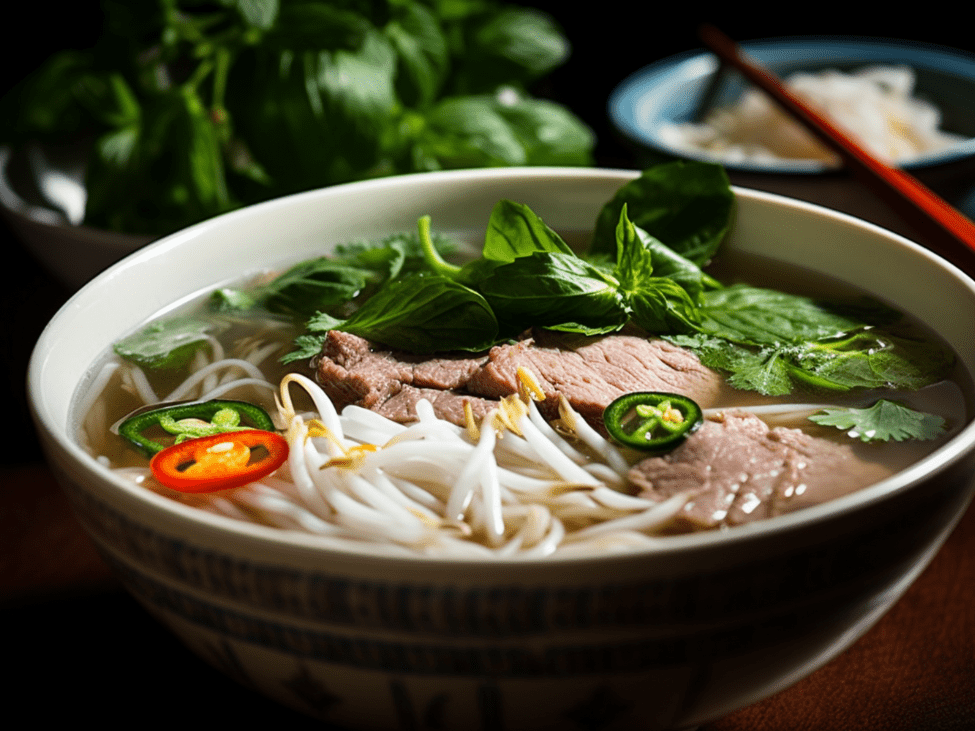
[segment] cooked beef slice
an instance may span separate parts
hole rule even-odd
[[[429,401],[438,417],[459,425],[465,425],[464,404],[470,403],[473,415],[479,419],[483,417],[493,408],[497,406],[498,402],[448,391],[429,388],[420,388],[404,385],[400,391],[375,408],[376,412],[387,418],[400,423],[407,423],[416,420],[416,403],[422,399]]]
[[[330,331],[314,364],[317,380],[339,409],[352,403],[384,413],[405,422],[415,402],[415,389],[428,389],[428,399],[438,390],[434,411],[456,423],[463,423],[463,399],[471,400],[477,415],[487,411],[486,400],[494,400],[518,392],[517,369],[524,366],[534,373],[547,399],[539,405],[549,419],[557,418],[557,393],[563,393],[578,412],[597,428],[602,428],[602,411],[614,398],[631,391],[669,391],[685,394],[705,406],[714,402],[724,383],[719,374],[702,366],[695,355],[664,341],[623,334],[594,337],[566,335],[541,331],[516,343],[496,346],[485,356],[424,358],[375,348],[369,341],[346,333]],[[387,407],[386,403],[400,395],[408,387],[414,388]]]
[[[375,349],[369,341],[354,335],[334,330],[328,333],[320,353],[313,362],[317,381],[339,410],[351,404],[377,410],[408,386],[433,389],[444,392],[463,388],[467,380],[487,358],[446,357],[427,359]]]
[[[554,418],[558,393],[562,393],[577,411],[592,424],[601,426],[602,412],[617,397],[632,391],[663,391],[683,394],[706,406],[712,404],[723,387],[723,379],[719,374],[703,366],[694,354],[662,340],[619,334],[598,337],[570,336],[538,330],[534,338],[491,348],[487,362],[467,381],[467,390],[478,395],[496,398],[516,391],[518,367],[526,367],[533,372],[546,396],[542,411],[549,418]]]
[[[821,503],[876,482],[892,474],[887,467],[860,458],[852,445],[812,436],[800,430],[782,427],[770,428],[756,416],[741,412],[726,412],[716,419],[707,421],[678,448],[667,454],[642,460],[629,471],[629,480],[647,497],[660,500],[684,492],[692,496],[679,521],[687,528],[697,529],[740,524]]]

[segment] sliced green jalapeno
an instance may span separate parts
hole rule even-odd
[[[610,436],[620,444],[641,450],[659,452],[668,451],[676,447],[688,436],[698,429],[703,422],[702,410],[694,400],[678,394],[655,392],[633,392],[620,397],[612,402],[605,410],[603,416],[604,424]]]
[[[168,406],[137,413],[124,420],[118,427],[118,433],[148,458],[168,447],[143,434],[151,428],[157,426],[176,437],[176,444],[190,439],[235,431],[251,430],[276,431],[272,419],[262,408],[246,402],[229,400],[210,400],[212,401],[187,403]]]

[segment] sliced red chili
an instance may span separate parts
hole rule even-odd
[[[203,493],[239,487],[267,476],[279,468],[287,460],[289,448],[286,439],[278,433],[260,430],[247,430],[212,435],[185,441],[158,452],[151,460],[150,467],[157,480],[164,485],[182,492]]]

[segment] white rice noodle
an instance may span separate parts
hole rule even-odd
[[[132,366],[123,370],[123,378],[124,382],[131,386],[135,393],[144,405],[156,404],[161,401],[150,384],[145,374],[142,369],[136,366]]]
[[[198,369],[162,400],[167,401],[177,401],[188,397],[195,387],[204,384],[202,391],[206,393],[214,391],[221,385],[237,385],[239,379],[232,377],[236,371],[241,371],[250,377],[246,384],[256,383],[264,387],[276,388],[272,383],[268,382],[261,370],[247,360],[234,358],[228,358],[213,362]],[[224,371],[224,378],[215,381],[212,377]]]

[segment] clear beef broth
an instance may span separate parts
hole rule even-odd
[[[972,412],[972,386],[960,372],[957,378],[913,393],[872,392],[866,393],[804,392],[773,398],[725,386],[719,406],[723,409],[741,409],[775,403],[830,403],[836,405],[865,406],[878,398],[897,399],[918,410],[943,415],[948,423],[948,435],[936,441],[914,441],[862,444],[834,428],[815,425],[803,416],[796,418],[763,415],[762,419],[772,426],[799,428],[812,435],[843,443],[852,443],[855,451],[864,462],[884,464],[884,475],[891,475],[935,450],[961,425],[968,421]],[[114,467],[128,467],[144,463],[144,459],[108,428],[142,404],[118,370],[112,377],[106,389],[79,422],[79,439],[88,449]],[[830,299],[856,298],[860,294],[853,289],[818,275],[757,257],[737,253],[723,256],[709,268],[709,273],[721,282],[760,282],[761,286]],[[286,368],[277,363],[278,357],[289,349],[296,332],[276,326],[268,331],[267,322],[234,317],[218,336],[228,356],[239,354],[241,345],[253,341],[260,330],[280,345],[274,356],[265,360],[267,378],[275,384],[289,370],[312,376],[310,367],[299,363]],[[251,401],[262,406],[271,414],[274,410],[274,394],[267,390],[247,388],[229,393],[224,397]],[[174,389],[185,374],[165,374],[158,378],[151,376],[153,389],[160,397]],[[846,491],[845,485],[837,484],[827,497],[836,497]],[[184,312],[202,312],[204,305],[199,302],[186,308]],[[586,242],[583,235],[568,235],[569,242]],[[911,327],[931,337],[918,323],[912,323]],[[77,403],[86,402],[82,393]]]

